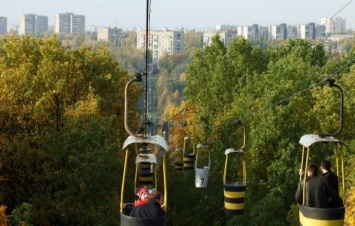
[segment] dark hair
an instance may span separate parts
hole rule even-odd
[[[149,200],[155,200],[153,201],[160,200],[162,197],[162,193],[158,191],[153,191],[149,196]]]
[[[329,171],[331,167],[331,162],[329,160],[325,159],[326,160],[322,160],[321,165],[324,169]]]
[[[307,169],[307,170],[312,172],[313,175],[317,175],[318,173],[318,169],[317,165],[313,164],[310,164]]]

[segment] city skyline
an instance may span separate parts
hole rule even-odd
[[[156,0],[151,0],[151,10],[150,21],[151,29],[161,29],[165,27],[170,29],[181,28],[198,29],[209,28],[213,28],[217,25],[244,25],[257,24],[266,26],[283,23],[291,25],[302,24],[313,22],[317,24],[321,24],[321,18],[326,17],[341,17],[346,20],[346,29],[355,28],[355,17],[352,12],[355,12],[355,4],[349,0],[316,0],[310,1],[306,0],[302,0],[287,2],[280,0],[272,0],[268,1],[258,0],[250,0],[247,2],[238,2],[234,0],[225,0],[217,1],[207,0],[203,1],[197,0],[182,0],[178,1]],[[74,0],[76,1],[63,0],[54,2],[46,0],[0,0],[3,7],[0,8],[0,16],[7,17],[8,22],[8,26],[17,25],[20,14],[34,14],[48,16],[50,26],[54,24],[54,15],[58,13],[63,13],[70,12],[79,15],[85,16],[86,22],[86,27],[92,26],[103,27],[116,27],[127,29],[131,29],[135,27],[145,28],[146,22],[146,1],[138,0],[107,0],[103,3],[102,1],[92,0],[89,2],[85,0]]]

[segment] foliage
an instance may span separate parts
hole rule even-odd
[[[345,216],[346,226],[354,225],[355,223],[355,214],[354,216],[355,208],[355,187],[351,187],[348,198],[346,201],[346,211]]]
[[[346,169],[355,168],[355,141],[353,137],[355,93],[355,66],[347,67],[338,72],[337,70],[351,61],[355,54],[353,50],[347,55],[329,59],[321,45],[314,45],[304,40],[290,40],[278,43],[268,48],[261,48],[241,38],[235,39],[227,49],[217,35],[210,46],[195,49],[190,46],[201,41],[200,33],[189,36],[190,47],[184,52],[164,56],[159,63],[160,71],[156,81],[159,95],[158,104],[164,111],[162,119],[169,124],[169,142],[171,158],[168,164],[168,225],[298,225],[298,208],[294,201],[300,157],[299,137],[307,133],[326,133],[336,131],[339,127],[339,94],[335,88],[329,88],[324,78],[331,76],[344,90],[344,128],[338,138],[348,144],[344,157]],[[134,48],[135,37],[132,33],[121,40],[122,45],[109,46],[112,56],[104,45],[95,45],[95,50],[80,44],[88,42],[82,37],[73,37],[64,45],[55,37],[39,39],[10,36],[0,40],[0,178],[0,200],[9,207],[8,212],[14,219],[26,212],[26,224],[38,225],[119,225],[119,185],[121,181],[123,153],[118,152],[126,135],[123,126],[123,91],[129,76],[123,68],[134,74],[144,66],[144,54]],[[228,148],[239,148],[243,146],[243,128],[246,129],[245,157],[247,168],[247,185],[244,215],[227,217],[224,213],[223,174],[225,158],[224,151]],[[185,135],[194,137],[195,145],[201,143],[209,144],[211,148],[211,167],[208,188],[202,189],[194,188],[194,171],[176,171],[173,165],[177,147],[181,149]],[[353,188],[355,174],[348,170],[346,176],[346,224],[352,225]],[[136,109],[139,92],[139,88],[135,86],[130,95],[129,117],[134,128],[138,129]],[[329,157],[329,149],[322,147],[316,147],[320,154],[312,158],[317,164],[319,159]],[[227,171],[238,165],[233,176],[240,175],[240,165],[232,164]],[[134,155],[129,158],[129,166],[134,168]]]
[[[24,203],[19,207],[17,208],[12,211],[8,218],[9,220],[10,225],[21,225],[22,221],[23,222],[27,223],[25,224],[31,226],[32,205],[28,203]]]
[[[2,107],[0,111],[0,156],[1,166],[0,171],[1,179],[1,198],[8,207],[9,212],[21,208],[22,203],[29,203],[31,207],[31,219],[29,223],[36,225],[80,225],[101,224],[105,225],[117,223],[119,219],[117,212],[119,206],[118,193],[121,158],[117,153],[126,135],[123,126],[123,98],[125,84],[129,79],[127,73],[120,68],[117,62],[110,54],[106,48],[91,49],[85,46],[77,48],[64,48],[55,37],[36,39],[29,36],[18,38],[11,36],[0,41],[0,101]],[[132,90],[129,117],[136,118],[136,105],[138,97],[137,87]]]
[[[245,39],[235,39],[229,48],[225,47],[216,35],[211,45],[196,51],[192,62],[188,67],[184,94],[187,109],[192,108],[191,121],[195,121],[194,129],[197,140],[207,140],[213,150],[213,168],[223,169],[223,156],[217,154],[230,147],[240,147],[242,143],[241,127],[245,127],[247,132],[247,141],[245,146],[248,177],[245,205],[245,215],[227,219],[222,225],[262,225],[269,221],[271,225],[295,225],[298,220],[298,214],[295,208],[294,194],[298,180],[297,173],[300,162],[300,152],[301,148],[298,144],[299,138],[306,133],[330,133],[336,131],[339,127],[339,93],[336,89],[327,87],[328,83],[324,79],[327,73],[333,73],[352,58],[350,53],[347,57],[330,60],[321,44],[313,45],[309,42],[304,40],[289,40],[272,48],[266,49],[251,45]],[[353,72],[347,68],[340,73],[336,73],[336,83],[343,87],[347,98],[344,106],[346,119],[342,133],[338,139],[349,141],[349,150],[353,149],[352,127],[355,120],[353,112],[354,107],[353,86]],[[314,162],[318,163],[320,159],[329,157],[328,149],[323,147],[317,147],[316,150],[322,150],[317,158],[313,157]],[[353,151],[346,152],[346,165],[350,167]],[[212,171],[210,178],[220,178],[221,172]],[[354,174],[348,171],[349,185],[353,183]],[[206,208],[210,208],[211,202],[206,199]],[[271,212],[269,206],[274,206]],[[214,190],[215,186],[208,188]],[[201,224],[211,223],[207,221]]]

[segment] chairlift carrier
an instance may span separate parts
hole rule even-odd
[[[198,188],[207,188],[208,184],[209,175],[211,160],[210,150],[208,145],[198,144],[197,147],[195,165],[195,187]],[[199,160],[198,156],[200,151],[201,155],[204,150],[207,151],[208,157],[208,165],[199,165]]]
[[[302,151],[301,170],[306,171],[308,164],[310,152],[310,147],[314,144],[318,143],[333,144],[335,145],[335,156],[337,176],[341,176],[341,181],[342,187],[338,190],[341,192],[342,198],[344,201],[345,191],[345,181],[344,158],[344,148],[346,145],[342,142],[333,137],[339,134],[342,130],[343,126],[343,103],[344,101],[342,88],[336,84],[334,79],[327,79],[330,87],[336,87],[340,92],[340,125],[339,130],[332,134],[319,134],[321,135],[310,134],[302,136],[299,142],[303,147]],[[305,206],[306,200],[306,177],[302,178],[300,174],[300,181],[303,180],[302,186],[303,200],[303,204],[299,206],[299,212],[300,224],[303,226],[344,226],[345,207],[335,208],[314,208]]]
[[[243,149],[245,145],[245,126],[244,129],[244,142],[243,146],[239,149],[235,149],[231,148],[226,150],[225,153],[226,157],[225,164],[223,180],[224,188],[224,203],[225,213],[228,215],[240,215],[244,213],[244,203],[246,187],[246,163],[242,157],[242,174],[243,176],[242,181],[235,181],[227,182],[227,172],[229,155],[234,154],[237,156],[244,155],[245,153]]]

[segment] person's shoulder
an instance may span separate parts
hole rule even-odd
[[[328,181],[326,177],[322,177],[320,176],[319,175],[318,180],[319,183],[328,184]]]

